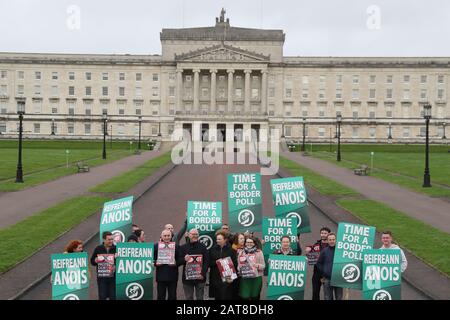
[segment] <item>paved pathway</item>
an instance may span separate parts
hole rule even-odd
[[[181,165],[172,170],[169,174],[149,191],[136,201],[134,208],[134,222],[146,231],[148,241],[156,241],[165,223],[172,223],[177,231],[181,227],[184,221],[187,200],[199,200],[222,201],[225,220],[227,220],[227,214],[228,209],[226,196],[227,186],[226,173],[259,171],[259,165]],[[302,234],[302,247],[313,243],[319,235],[319,229],[326,224],[336,231],[337,226],[330,219],[313,207],[310,212],[313,233]],[[269,180],[276,176],[263,176],[262,180],[263,198],[263,214],[267,216],[274,216]],[[48,278],[21,298],[23,299],[51,299],[51,286]],[[403,299],[426,299],[423,295],[407,283],[403,283],[402,292]],[[309,266],[305,295],[305,299],[312,299],[311,286],[312,268]],[[91,277],[90,299],[97,299],[97,292],[95,276]],[[350,289],[349,299],[361,299],[361,292]],[[96,244],[95,240],[86,245],[85,249],[91,254]],[[183,300],[184,296],[180,279],[178,285],[178,298]],[[266,280],[265,278],[261,297],[265,300]],[[153,296],[156,297],[156,289]]]
[[[0,194],[0,229],[14,224],[36,213],[52,206],[60,202],[76,196],[87,194],[89,189],[117,175],[130,170],[163,153],[167,150],[168,144],[160,150],[143,152],[141,155],[134,155],[103,165],[91,168],[90,172],[71,175],[33,187],[24,190],[13,192],[9,192]]]
[[[357,176],[351,170],[337,166],[326,161],[309,156],[304,156],[298,152],[282,152],[281,155],[300,164],[305,167],[319,173],[324,176],[332,179],[341,184],[354,189],[369,199],[381,202],[392,208],[396,209],[412,217],[422,221],[436,228],[445,232],[450,233],[450,203],[449,203],[438,198],[434,198],[408,190],[397,185],[369,176]]]

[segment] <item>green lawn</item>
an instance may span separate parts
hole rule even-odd
[[[102,208],[104,202],[111,200],[109,197],[90,196],[80,196],[65,201],[21,221],[16,224],[4,229],[0,230],[0,273],[5,272],[40,249],[53,241],[65,232],[69,230]],[[62,246],[59,251],[63,252],[64,248]]]
[[[365,199],[357,192],[319,174],[311,171],[305,168],[293,161],[280,157],[280,166],[286,168],[292,175],[303,176],[305,183],[313,187],[322,194],[337,198],[336,203],[369,225],[375,226],[378,231],[391,230],[394,234],[394,238],[398,243],[406,248],[415,255],[450,276],[450,242],[450,235],[394,209],[375,201]],[[361,199],[354,198],[359,196]]]
[[[118,176],[112,178],[107,181],[92,188],[88,191],[94,192],[105,193],[121,193],[126,191],[143,180],[157,170],[171,161],[171,153],[169,152],[148,161],[144,164],[138,167],[128,171]]]
[[[424,169],[424,145],[373,144],[345,144],[341,145],[341,162],[336,162],[336,152],[337,146],[333,144],[330,153],[330,146],[326,144],[317,144],[313,145],[313,153],[310,152],[311,147],[308,143],[305,150],[315,157],[326,160],[334,164],[351,169],[357,168],[361,165],[371,166],[371,152],[374,152],[373,162],[374,170],[370,175],[415,191],[436,197],[450,197],[450,151],[450,146],[446,145],[430,145],[430,168],[432,188],[422,188]],[[295,150],[300,151],[300,145],[295,145]]]
[[[450,235],[420,221],[410,217],[381,203],[369,200],[339,199],[336,204],[349,211],[369,225],[376,227],[378,231],[388,230],[392,231],[398,244],[406,248],[420,258],[429,263],[448,275],[450,275]]]
[[[129,142],[113,142],[112,147],[108,142],[107,147],[107,157],[106,161],[102,159],[102,152],[103,142],[97,141],[64,141],[60,140],[50,141],[25,141],[23,148],[23,158],[24,184],[14,183],[17,163],[17,141],[13,140],[0,140],[0,191],[15,191],[46,182],[77,172],[76,162],[82,161],[92,166],[100,165],[109,162],[122,158],[131,154]],[[67,155],[65,150],[69,150],[68,158],[69,164],[69,168],[66,167]],[[132,148],[138,145],[133,143]]]

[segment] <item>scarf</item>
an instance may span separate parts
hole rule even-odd
[[[250,254],[254,253],[258,250],[256,246],[251,247],[253,248],[244,247],[244,250],[246,254]]]

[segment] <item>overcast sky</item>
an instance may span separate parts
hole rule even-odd
[[[102,53],[161,54],[159,35],[162,28],[200,27],[213,26],[221,8],[225,7],[232,26],[253,28],[282,29],[286,34],[284,56],[450,56],[450,1],[446,0],[298,0],[0,0],[0,51],[21,52]]]

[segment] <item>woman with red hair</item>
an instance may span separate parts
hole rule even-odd
[[[79,240],[73,240],[69,242],[69,243],[65,248],[64,253],[74,253],[83,252],[84,248],[83,247],[83,242]]]

